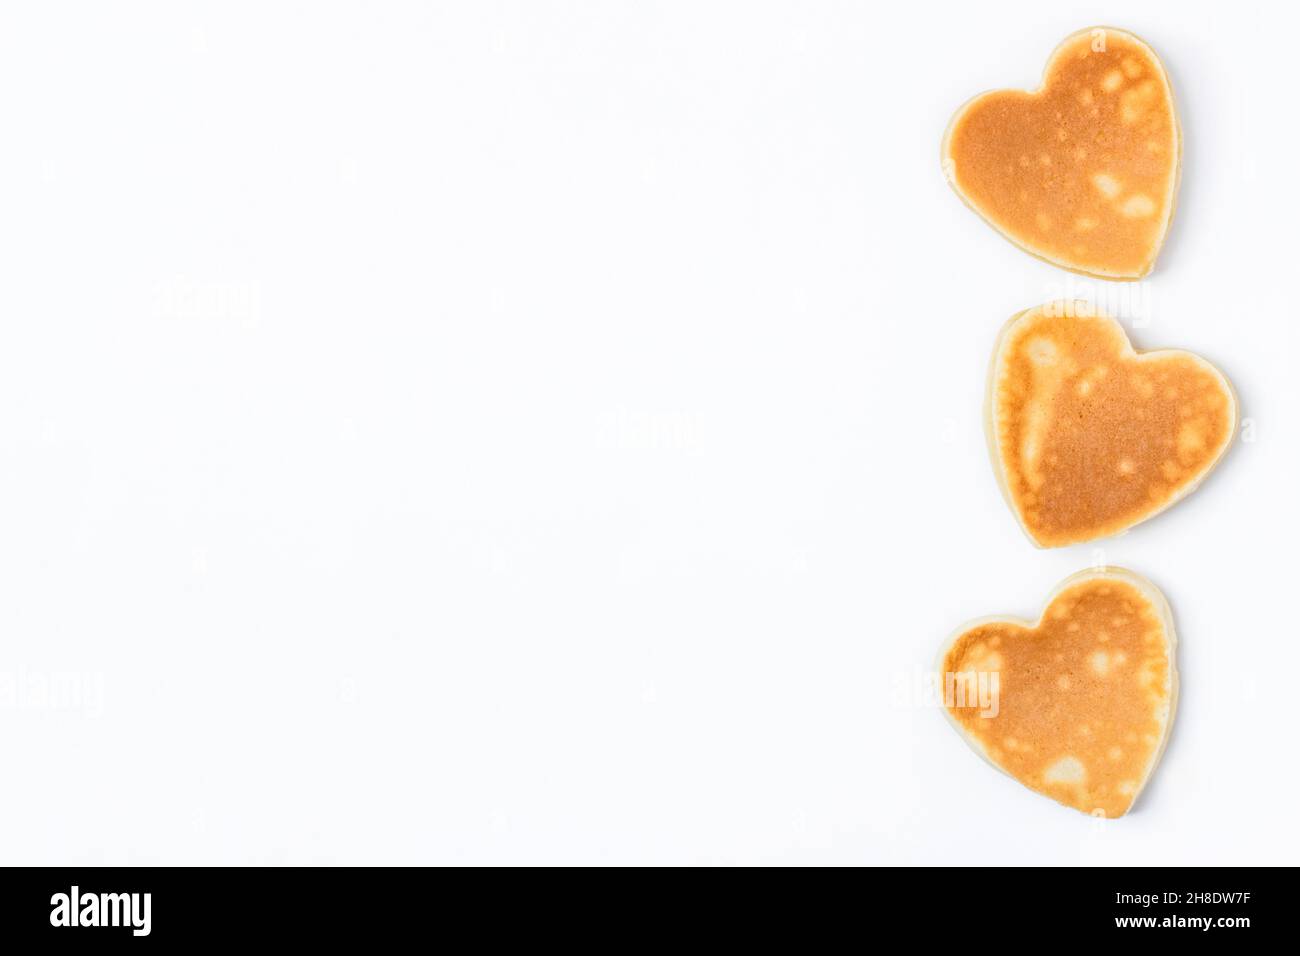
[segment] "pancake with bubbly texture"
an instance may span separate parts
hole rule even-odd
[[[944,136],[940,155],[946,178],[964,202],[1011,241],[1033,255],[1067,269],[1102,278],[1137,279],[1150,273],[1173,216],[1181,162],[1181,136],[1172,90],[1164,68],[1153,50],[1134,35],[1111,28],[1095,28],[1075,33],[1060,44],[1050,58],[1038,91],[998,90],[976,96],[956,112]]]
[[[1037,623],[1014,618],[986,618],[961,627],[941,653],[939,665],[946,715],[967,742],[989,762],[1030,789],[1090,815],[1118,817],[1129,811],[1160,759],[1173,721],[1177,695],[1174,630],[1169,606],[1154,585],[1129,570],[1104,568],[1078,573],[1058,585]]]
[[[1083,302],[1056,302],[1017,314],[1003,328],[992,357],[986,397],[986,430],[994,470],[1007,502],[1032,541],[1040,547],[1056,547],[1118,534],[1164,510],[1192,491],[1210,472],[1227,449],[1237,426],[1237,402],[1230,383],[1212,364],[1189,352],[1170,350],[1136,353],[1119,323]]]

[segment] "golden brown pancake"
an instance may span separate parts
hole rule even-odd
[[[1058,585],[1037,623],[1013,618],[987,618],[961,627],[939,657],[946,715],[968,743],[992,764],[1031,789],[1088,814],[1119,818],[1130,809],[1160,758],[1174,715],[1177,692],[1172,616],[1162,595],[1150,582],[1123,568],[1106,568],[1078,573]]]
[[[1224,454],[1236,429],[1237,403],[1229,382],[1214,366],[1190,352],[1170,350],[1136,353],[1119,323],[1082,302],[1057,302],[1022,312],[1010,320],[999,337],[991,363],[986,402],[986,428],[994,470],[1007,501],[1032,541],[1040,547],[1055,547],[1115,535],[1171,506],[1199,484]]]
[[[1111,28],[1092,28],[1067,37],[1051,55],[1038,91],[998,90],[976,96],[956,112],[944,136],[941,152],[944,173],[959,196],[991,225],[1023,250],[1063,268],[1102,278],[1135,279],[1149,274],[1164,240],[1174,209],[1181,158],[1181,137],[1171,86],[1162,64],[1152,49],[1134,35]]]

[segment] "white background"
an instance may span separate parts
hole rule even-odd
[[[0,805],[0,859],[7,863],[1295,863],[1298,486],[1300,439],[1296,266],[1295,10],[1247,3],[465,3],[10,4],[0,23]],[[1136,345],[1196,349],[1232,377],[1254,430],[1199,492],[1156,520],[1104,545],[1104,559],[1149,575],[1169,596],[1179,625],[1183,696],[1169,752],[1133,815],[1101,824],[1035,795],[983,765],[920,694],[923,674],[954,625],[990,612],[1034,615],[1056,581],[1098,559],[1093,546],[1034,551],[1003,504],[986,459],[979,413],[989,349],[1010,313],[1063,294],[1092,296],[1137,320]],[[987,87],[1033,86],[1057,41],[1097,22],[1127,27],[1150,41],[1171,70],[1187,137],[1180,210],[1156,273],[1136,287],[1092,283],[1035,261],[994,234],[952,195],[939,172],[938,140],[953,109]]]

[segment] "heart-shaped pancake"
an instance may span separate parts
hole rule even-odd
[[[940,156],[946,177],[959,196],[987,222],[1026,252],[1069,270],[1108,279],[1139,279],[1151,271],[1172,219],[1181,163],[1181,136],[1171,86],[1161,62],[1151,48],[1132,34],[1110,28],[1094,28],[1071,35],[1056,48],[1048,62],[1041,87],[1037,91],[999,90],[978,95],[958,110],[945,133]]]
[[[957,631],[939,657],[946,716],[977,753],[1028,788],[1088,814],[1117,818],[1130,810],[1161,756],[1173,719],[1177,694],[1172,615],[1163,596],[1150,582],[1123,568],[1106,568],[1078,573],[1058,585],[1037,623],[1014,618],[988,618],[969,623]]]
[[[1230,383],[1213,365],[1190,352],[1171,350],[1136,353],[1119,323],[1083,302],[1056,302],[1019,313],[1005,325],[993,353],[987,389],[986,429],[994,471],[1010,507],[1033,542],[1040,547],[1056,547],[1114,535],[1164,510],[1193,490],[1224,454],[1236,429],[1237,403]]]

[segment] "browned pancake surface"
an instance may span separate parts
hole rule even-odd
[[[969,739],[995,765],[1031,789],[1085,813],[1117,817],[1127,812],[1144,784],[1162,748],[1174,705],[1173,639],[1163,601],[1148,583],[1145,590],[1129,579],[1130,573],[1114,569],[1070,583],[1054,597],[1036,626],[1013,622],[983,622],[957,636],[942,659],[942,674],[998,673],[997,716],[982,716],[994,711],[948,695],[948,714]]]
[[[999,90],[974,98],[955,115],[944,141],[944,166],[950,181],[965,201],[1011,240],[1033,254],[1066,268],[1106,278],[1138,278],[1150,272],[1172,217],[1180,157],[1179,131],[1172,94],[1164,69],[1153,51],[1130,33],[1102,28],[1080,32],[1064,41],[1050,59],[1040,91]]]
[[[1054,547],[1116,534],[1162,510],[1188,491],[1210,471],[1230,442],[1236,419],[1235,398],[1225,378],[1207,362],[1190,353],[1178,351],[1135,353],[1118,321],[1093,313],[1084,303],[1057,303],[1025,312],[1013,320],[1000,338],[989,385],[991,452],[1007,498],[1031,538],[1041,546]]]

